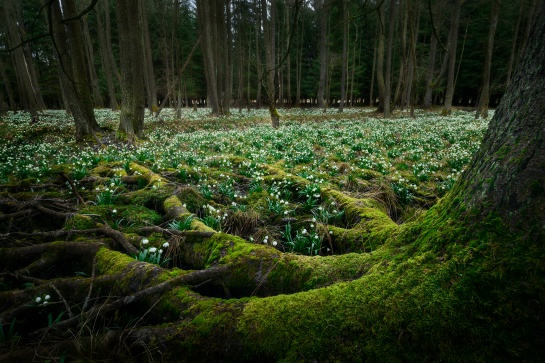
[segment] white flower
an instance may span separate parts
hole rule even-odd
[[[114,209],[112,211],[113,214],[117,213],[117,211],[118,210]]]
[[[163,250],[161,249],[159,249],[159,254],[162,254],[163,252]]]
[[[155,253],[157,250],[157,248],[153,247],[152,246],[149,250],[150,253]]]
[[[36,303],[40,303],[42,299],[40,298],[42,297],[38,297],[35,299]]]
[[[169,243],[168,242],[164,242],[166,243],[163,243],[162,247],[164,248],[168,248],[169,247]]]
[[[272,244],[273,246],[277,246],[277,241],[273,241]]]
[[[307,230],[305,229],[303,229],[302,232],[302,234],[307,234]]]
[[[141,242],[144,246],[145,245],[149,243],[149,240],[147,238],[143,238]]]
[[[312,222],[316,222],[316,218],[314,216],[312,219]]]
[[[44,298],[45,300],[49,300],[50,299],[50,295],[46,295]]]

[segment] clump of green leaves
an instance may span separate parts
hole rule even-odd
[[[190,230],[192,221],[196,218],[192,215],[180,220],[174,220],[168,224],[168,228],[174,230],[183,231]]]
[[[142,262],[146,262],[155,264],[159,265],[163,265],[168,261],[165,259],[163,259],[163,249],[154,247],[148,247],[149,241],[147,238],[143,238],[140,243],[139,253],[135,257],[135,259]],[[164,248],[168,248],[169,246],[168,242],[166,242],[161,246]]]
[[[323,239],[317,232],[313,223],[310,224],[309,229],[303,228],[296,231],[294,236],[293,233],[292,228],[290,223],[286,224],[284,232],[282,234],[284,242],[283,243],[289,252],[295,252],[311,256],[320,254]]]

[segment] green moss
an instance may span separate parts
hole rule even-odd
[[[91,229],[96,227],[96,223],[91,217],[79,214],[77,214],[72,217],[66,220],[64,227],[66,229],[73,229],[80,230]]]
[[[98,251],[96,255],[97,263],[97,270],[99,274],[115,274],[124,272],[132,264],[137,262],[134,258],[120,252],[110,250],[110,249],[103,247]]]
[[[155,173],[143,166],[132,161],[129,165],[130,171],[137,172],[145,178],[148,183],[147,187],[151,188],[155,187],[156,188],[160,188],[162,184],[165,184],[166,180],[159,175]]]
[[[123,163],[119,162],[110,162],[108,163],[101,163],[91,170],[90,174],[95,176],[104,177],[122,176],[127,174],[123,168]]]
[[[127,221],[127,223],[133,226],[154,225],[160,223],[163,218],[156,212],[143,206],[137,205],[130,205],[128,206],[120,206],[119,209],[118,214]]]

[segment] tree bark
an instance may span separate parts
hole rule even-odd
[[[83,29],[83,33],[85,44],[85,51],[87,62],[87,64],[92,91],[94,103],[94,105],[101,108],[104,106],[102,98],[100,91],[98,78],[94,62],[94,51],[92,41],[89,30],[88,21],[86,17],[82,18]]]
[[[520,6],[519,13],[515,27],[512,40],[511,49],[507,70],[505,89],[507,89],[510,83],[514,64],[517,45],[517,40],[521,21],[523,12],[523,8],[524,7]]]
[[[97,25],[97,31],[99,42],[100,51],[102,68],[104,72],[104,77],[105,77],[108,90],[109,106],[112,110],[116,111],[119,107],[116,94],[117,94],[114,79],[115,76],[114,71],[114,65],[112,65],[113,55],[109,54],[113,51],[108,46],[108,36],[106,33],[107,29],[102,19],[103,17],[103,12],[109,13],[109,5],[107,0],[104,3],[100,2],[97,5],[96,17]],[[116,77],[116,79],[120,79]]]
[[[449,34],[449,46],[448,51],[449,57],[448,64],[447,85],[444,106],[442,112],[443,115],[450,115],[451,111],[454,94],[455,75],[456,55],[458,36],[459,24],[460,16],[461,0],[451,0],[451,6],[452,10],[451,17],[451,22]]]
[[[14,98],[13,92],[8,78],[6,74],[4,65],[2,61],[0,59],[0,75],[4,84],[6,94],[8,98],[9,106],[9,107],[12,111],[16,110],[16,104]]]
[[[143,75],[145,80],[145,85],[148,96],[148,107],[151,114],[158,106],[156,85],[151,50],[151,44],[149,32],[148,17],[148,11],[145,0],[139,0],[138,7],[139,7],[138,11],[141,17],[140,22],[141,26],[140,33],[141,31],[142,54],[144,65],[144,71]]]
[[[386,99],[385,98],[385,90],[384,67],[384,50],[385,46],[384,5],[382,2],[378,7],[377,11],[378,13],[378,19],[379,23],[378,30],[377,59],[376,64],[376,77],[378,89],[379,97],[379,103],[376,112],[380,113],[384,113]]]
[[[436,36],[438,36],[439,32],[438,28],[436,27],[430,41],[430,47],[428,59],[428,64],[426,74],[425,92],[423,101],[422,108],[427,109],[431,108],[432,104],[433,86],[433,78],[435,67],[435,63],[437,48],[438,40]],[[431,15],[434,17],[433,22],[433,26],[436,26],[437,24],[441,24],[442,20],[443,12],[443,1],[441,0],[436,3],[435,12]]]
[[[275,36],[276,6],[274,1],[271,2],[270,19],[269,19],[266,0],[261,0],[261,9],[264,37],[266,68],[266,88],[269,112],[271,119],[271,124],[273,128],[278,128],[280,117],[276,108],[277,88],[275,81],[277,70],[275,59],[276,55],[275,48]]]
[[[117,138],[122,140],[126,140],[132,143],[143,134],[144,122],[144,90],[143,75],[144,69],[143,52],[140,7],[137,0],[117,0],[116,4],[120,54],[121,82],[122,101],[120,119]]]
[[[209,107],[211,107],[212,114],[219,115],[220,111],[218,89],[217,68],[214,49],[214,45],[212,41],[214,32],[212,28],[212,22],[209,16],[212,10],[208,1],[204,0],[199,0],[197,3],[197,9],[199,28],[202,35],[201,48],[203,52],[205,75],[207,86],[207,92],[209,100]]]
[[[94,136],[96,132],[100,129],[94,115],[92,94],[88,72],[85,62],[85,55],[83,34],[80,21],[71,21],[65,24],[62,23],[63,19],[72,17],[77,14],[75,2],[72,0],[62,0],[62,11],[60,1],[54,1],[48,11],[49,13],[48,17],[53,31],[53,38],[58,51],[58,59],[60,67],[61,77],[70,107],[70,111],[74,119],[76,132],[76,141],[82,141],[89,136]]]
[[[318,12],[320,21],[319,22],[320,35],[319,58],[320,69],[319,80],[319,84],[317,96],[318,108],[324,109],[327,107],[324,99],[325,95],[326,84],[327,78],[327,33],[328,5],[325,0],[316,0],[315,3],[315,8]]]
[[[386,118],[390,117],[391,99],[391,82],[392,64],[393,42],[393,38],[395,26],[397,5],[395,0],[390,0],[390,8],[388,38],[386,62],[384,93],[384,117]]]
[[[483,82],[481,88],[481,92],[476,110],[475,118],[477,119],[481,116],[486,119],[488,116],[488,110],[490,94],[490,77],[494,39],[498,22],[499,8],[499,0],[494,0],[491,10],[490,23],[489,31],[485,53],[485,58],[483,74]]]
[[[262,19],[262,16],[260,8],[260,1],[254,1],[254,12],[256,17],[255,22],[255,57],[257,78],[256,105],[257,109],[261,108],[263,81],[264,76],[263,73],[261,60],[260,39]]]
[[[347,0],[342,0],[343,16],[343,42],[342,59],[341,82],[341,95],[339,108],[339,112],[343,112],[345,101],[346,103],[346,85],[348,66],[348,30],[349,32],[348,25],[348,7]]]
[[[27,44],[12,51],[11,56],[16,74],[20,102],[24,109],[30,112],[34,118],[37,116],[37,112],[45,108],[38,81],[35,75],[34,64],[29,49],[29,45]],[[4,9],[5,29],[7,36],[7,41],[10,48],[16,47],[22,43],[24,37],[20,35],[25,33],[22,16],[19,2],[12,0],[6,0],[3,7]]]

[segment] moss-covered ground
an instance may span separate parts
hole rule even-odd
[[[543,248],[508,234],[493,215],[475,227],[470,214],[448,193],[479,145],[488,123],[458,110],[448,119],[428,111],[413,119],[400,115],[385,121],[364,109],[352,109],[342,114],[283,109],[280,129],[270,128],[266,110],[245,112],[226,118],[210,118],[204,110],[184,112],[182,119],[169,119],[170,110],[162,111],[166,120],[146,120],[147,139],[128,145],[115,140],[116,113],[97,109],[97,116],[103,129],[101,144],[75,144],[67,117],[60,111],[48,111],[35,126],[27,114],[11,114],[3,117],[4,137],[0,142],[0,264],[1,268],[0,297],[0,358],[17,362],[32,353],[44,360],[110,360],[115,354],[131,360],[200,361],[461,361],[538,360],[543,337],[528,338],[528,331],[538,331],[540,313],[530,317],[531,308],[539,309],[545,290],[528,280],[543,278]]]

